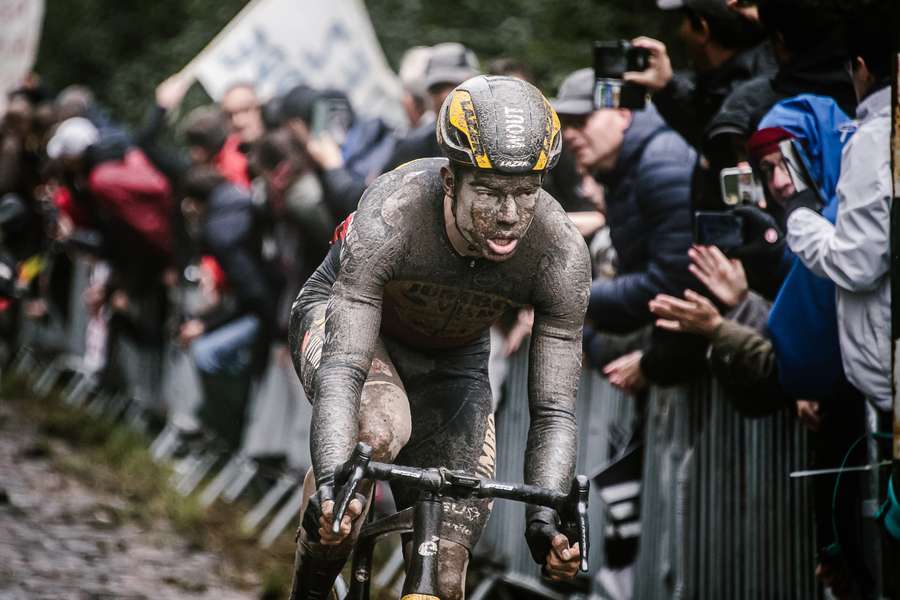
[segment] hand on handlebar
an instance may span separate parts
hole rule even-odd
[[[543,508],[534,512],[528,523],[525,536],[534,559],[538,563],[544,565],[544,574],[551,579],[558,581],[573,578],[577,573],[581,560],[581,551],[578,543],[571,546],[568,537],[558,530],[556,512],[550,509]]]
[[[578,542],[570,547],[568,538],[563,533],[557,533],[551,542],[551,549],[547,555],[545,565],[545,573],[551,580],[560,581],[574,578],[578,571],[581,560],[581,554]]]
[[[358,498],[354,498],[349,504],[347,510],[342,519],[339,533],[335,534],[332,530],[333,518],[334,501],[330,500],[323,501],[321,507],[322,513],[319,519],[319,528],[318,532],[320,541],[323,545],[334,546],[340,545],[349,535],[352,529],[354,521],[362,514],[363,508],[363,504]]]

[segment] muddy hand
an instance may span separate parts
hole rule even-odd
[[[581,556],[579,546],[577,543],[570,547],[569,542],[565,535],[560,533],[555,536],[551,543],[551,548],[548,553],[545,565],[545,573],[551,580],[560,581],[574,578],[579,568]]]
[[[354,499],[350,502],[345,514],[342,519],[341,524],[340,531],[337,535],[332,532],[333,512],[334,502],[328,499],[322,503],[322,514],[319,520],[319,528],[318,532],[320,541],[323,545],[340,545],[349,535],[352,529],[353,523],[360,515],[363,509],[362,501]]]

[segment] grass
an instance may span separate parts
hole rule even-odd
[[[5,381],[0,388],[0,396],[15,405],[18,411],[32,421],[51,440],[38,440],[32,450],[49,453],[58,469],[76,477],[93,489],[116,495],[125,501],[125,508],[119,509],[118,519],[136,522],[148,527],[161,520],[169,521],[175,530],[197,548],[214,552],[224,557],[226,575],[235,586],[260,589],[260,599],[271,600],[286,597],[290,581],[294,547],[293,532],[289,529],[268,549],[260,548],[255,538],[240,530],[240,523],[250,506],[238,502],[229,506],[219,502],[208,509],[201,508],[195,494],[184,498],[168,485],[172,472],[170,466],[154,463],[148,451],[151,439],[122,425],[90,414],[85,410],[64,405],[54,394],[47,398],[34,398],[22,381]],[[67,452],[52,452],[53,441],[67,445]]]

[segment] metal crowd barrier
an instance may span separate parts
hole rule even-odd
[[[641,535],[638,556],[632,570],[635,599],[682,598],[703,599],[818,598],[815,577],[815,541],[811,491],[808,480],[788,480],[789,471],[807,467],[809,460],[805,431],[786,413],[758,419],[747,419],[737,413],[717,385],[705,379],[688,386],[649,390],[641,498]],[[635,399],[618,392],[591,370],[582,374],[578,400],[579,438],[578,471],[592,473],[609,462],[616,431],[627,432],[633,419]],[[498,478],[521,478],[529,418],[527,407],[527,348],[512,357],[506,395],[496,414]],[[501,557],[515,576],[505,576],[505,581],[529,588],[539,584],[539,573],[523,540],[524,508],[510,503],[497,503],[479,549]],[[591,572],[596,574],[603,564],[604,509],[595,485],[591,498]],[[595,576],[591,592],[598,597],[614,597]]]
[[[809,479],[789,480],[789,471],[807,467],[809,459],[805,431],[785,413],[759,419],[746,419],[737,414],[717,385],[703,379],[689,386],[651,390],[647,423],[642,505],[642,539],[635,574],[635,598],[722,598],[737,599],[776,598],[795,599],[816,598],[815,565],[815,539]]]
[[[629,576],[636,599],[677,598],[816,598],[818,593],[813,574],[815,549],[811,494],[807,480],[789,481],[788,471],[808,466],[806,435],[787,414],[752,420],[739,416],[716,385],[703,379],[689,386],[651,390],[647,401],[643,474],[641,489],[641,536],[638,556]],[[309,460],[308,439],[310,408],[292,368],[274,361],[254,391],[241,450],[231,457],[201,450],[177,461],[173,484],[185,494],[198,490],[202,504],[238,499],[258,472],[257,456],[286,455],[288,467],[246,515],[243,526],[258,533],[264,546],[297,521],[300,482]],[[118,351],[130,389],[126,397],[110,397],[91,389],[92,379],[71,377],[65,396],[94,409],[126,416],[163,404],[171,419],[151,449],[157,457],[170,457],[178,419],[192,415],[202,393],[189,355],[172,346],[160,357],[126,341]],[[577,405],[579,428],[578,472],[595,473],[610,462],[630,436],[635,418],[635,399],[617,391],[590,369],[582,374]],[[492,585],[503,582],[553,598],[562,597],[543,585],[523,539],[524,507],[513,503],[497,503],[475,555],[490,556],[503,567],[472,594],[474,599],[488,597]],[[497,478],[521,480],[528,425],[527,344],[509,360],[504,396],[496,412]],[[37,385],[49,390],[64,371],[78,373],[79,354],[84,347],[84,317],[80,298],[87,281],[86,265],[77,262],[73,283],[71,319],[53,333],[34,331],[26,334],[25,343],[55,336],[63,353],[49,364],[37,365],[27,351],[20,353],[20,367],[41,366]],[[592,575],[604,566],[605,507],[595,486],[591,506]],[[623,597],[608,590],[597,576],[590,585],[594,598]]]

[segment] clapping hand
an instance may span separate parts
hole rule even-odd
[[[691,290],[686,290],[684,299],[662,294],[657,295],[649,304],[650,311],[658,317],[656,324],[660,328],[676,332],[694,333],[710,339],[722,321],[722,317],[709,299]]]

